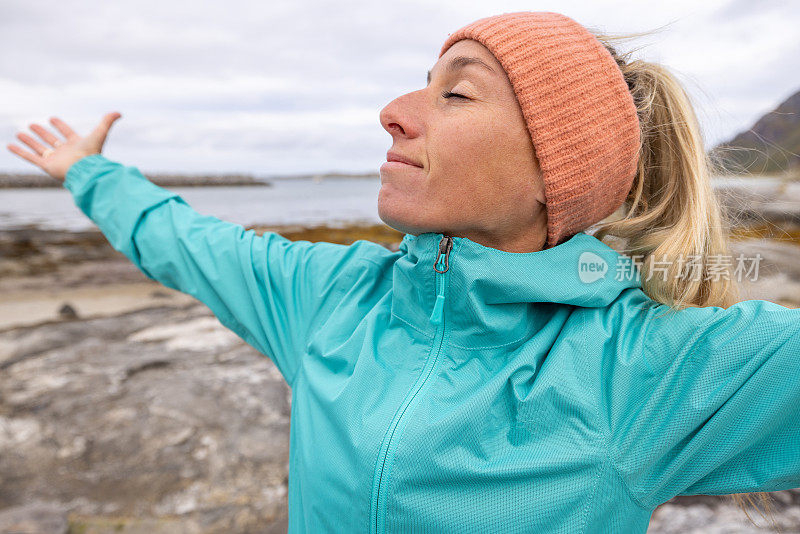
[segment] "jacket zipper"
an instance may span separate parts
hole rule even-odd
[[[412,412],[413,406],[420,398],[419,393],[431,375],[442,349],[445,325],[444,305],[445,299],[444,293],[446,283],[445,274],[449,269],[449,257],[453,243],[452,237],[444,235],[440,241],[437,257],[433,267],[436,274],[437,294],[433,311],[430,317],[431,323],[438,325],[433,344],[436,349],[433,358],[429,357],[423,369],[414,386],[396,413],[384,438],[379,455],[373,482],[373,513],[371,519],[370,532],[376,534],[385,531],[385,490],[387,486],[392,462],[389,456],[394,454],[397,442],[395,436],[399,436],[402,429],[398,430],[400,423],[404,422],[404,414]]]
[[[443,275],[449,268],[449,255],[452,248],[452,238],[444,235],[439,245],[439,251],[434,266],[434,271]],[[437,280],[439,287],[434,308],[430,317],[431,323],[439,325],[442,321],[442,315],[445,298],[444,293],[444,281],[441,275]]]

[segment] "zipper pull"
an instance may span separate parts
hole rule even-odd
[[[434,266],[434,271],[443,275],[449,268],[449,255],[452,248],[452,238],[449,236],[443,236],[439,246],[439,251]],[[437,325],[441,323],[445,298],[444,293],[444,281],[442,278],[433,310],[430,319],[432,323]]]

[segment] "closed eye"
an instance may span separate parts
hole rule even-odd
[[[468,99],[466,96],[459,94],[447,91],[443,91],[442,96],[444,98],[453,98],[453,97],[457,98]]]

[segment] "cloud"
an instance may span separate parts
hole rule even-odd
[[[208,170],[259,173],[377,170],[392,142],[377,118],[382,107],[401,94],[424,87],[426,71],[436,62],[438,51],[447,34],[472,20],[497,13],[531,9],[527,2],[506,2],[490,6],[478,1],[403,2],[273,2],[262,4],[235,0],[219,3],[138,1],[135,5],[121,3],[5,0],[0,25],[0,44],[7,52],[0,57],[0,133],[9,143],[33,121],[48,126],[47,117],[57,114],[80,132],[88,132],[108,110],[124,113],[109,136],[106,151],[142,168],[175,172]],[[623,0],[599,4],[587,1],[540,2],[535,9],[564,12],[585,25],[615,31],[641,31],[672,22],[643,53],[670,66],[686,80],[710,143],[734,135],[796,89],[799,61],[794,51],[799,20],[788,3],[713,0],[702,4],[682,0],[641,9],[641,3]],[[29,171],[31,165],[5,150],[0,168]]]

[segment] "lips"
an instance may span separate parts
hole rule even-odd
[[[391,151],[387,152],[387,162],[397,162],[406,164],[421,168],[424,166],[414,160],[399,153]]]

